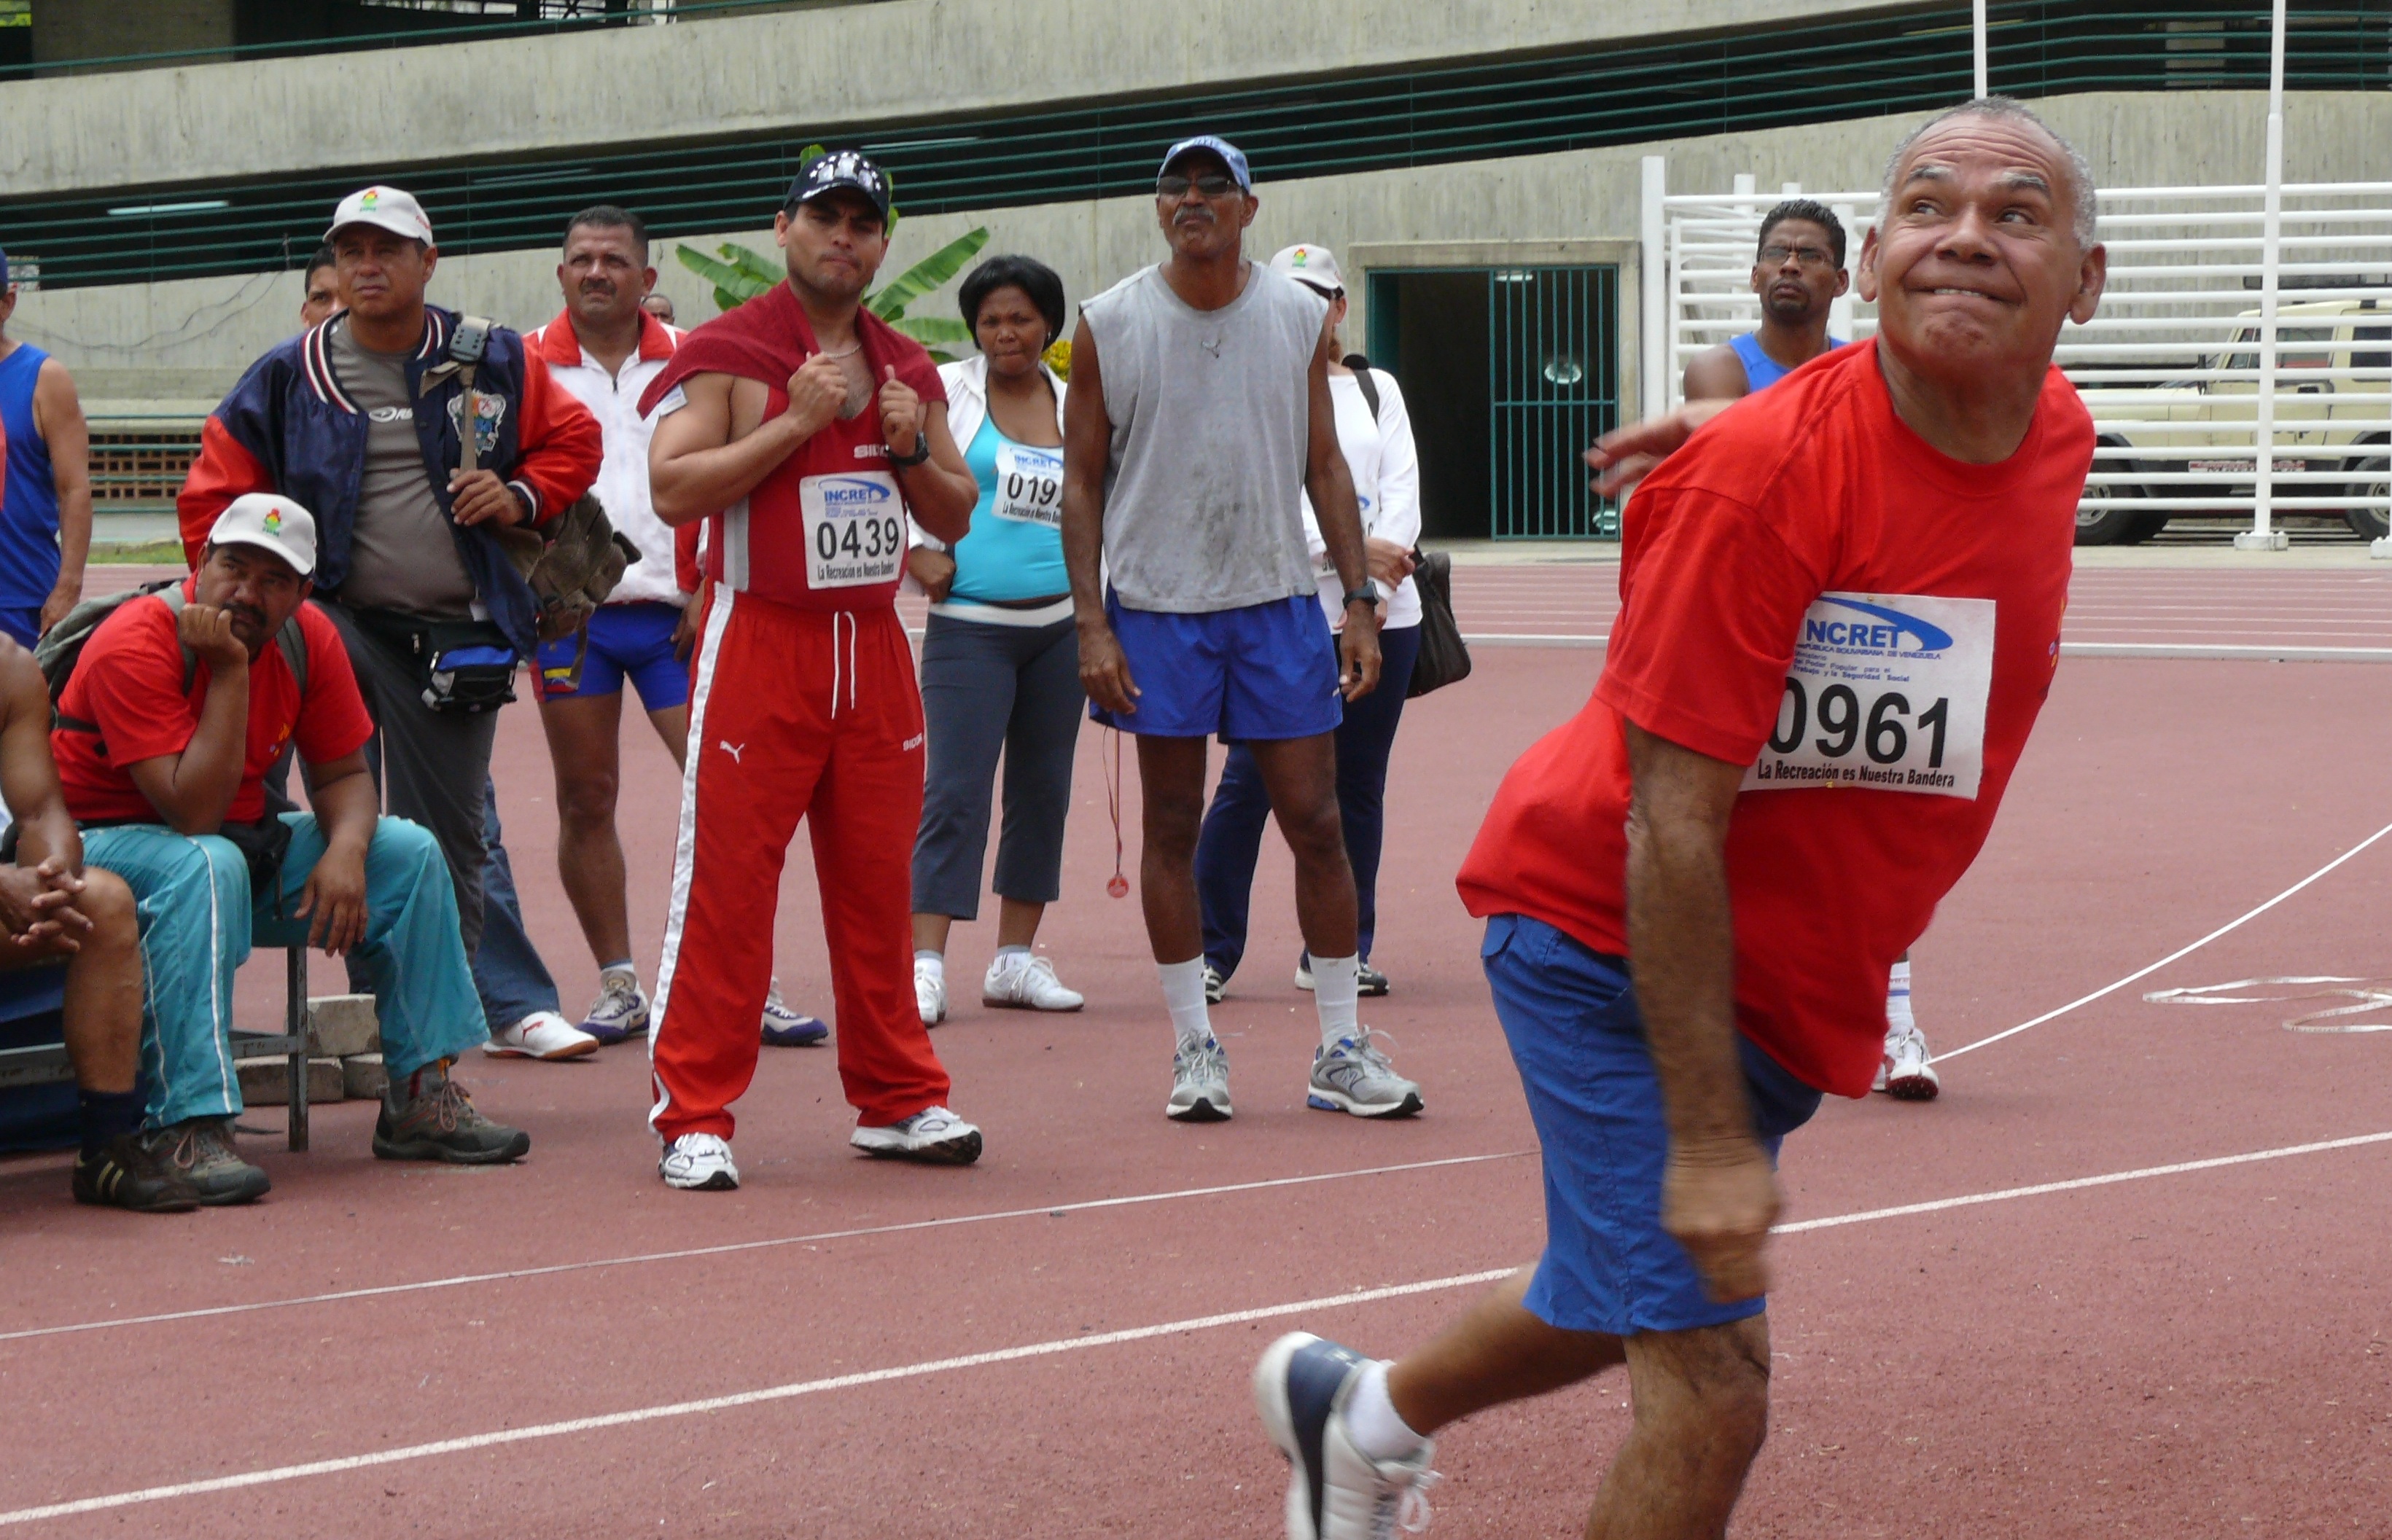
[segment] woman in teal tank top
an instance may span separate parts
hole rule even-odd
[[[984,1005],[1041,1010],[1078,1010],[1084,1002],[1033,948],[1045,906],[1060,896],[1061,852],[1076,738],[1086,701],[1079,682],[1076,635],[1060,544],[1063,382],[1042,360],[1066,319],[1063,286],[1054,271],[1024,256],[995,256],[968,274],[960,289],[961,309],[981,350],[976,357],[943,367],[952,430],[981,488],[967,537],[948,550],[919,536],[907,572],[933,599],[922,649],[921,683],[928,743],[924,810],[912,868],[916,1000],[924,1024],[935,1026],[948,1014],[945,954],[953,923],[976,919],[997,764],[1005,760],[1004,816],[994,885],[1001,901],[996,953],[983,978]]]

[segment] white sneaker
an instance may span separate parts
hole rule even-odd
[[[1885,1041],[1879,1068],[1872,1089],[1904,1100],[1930,1101],[1940,1094],[1940,1077],[1931,1067],[1930,1050],[1923,1033],[1916,1026],[1890,1030]]]
[[[851,1135],[851,1145],[878,1158],[902,1158],[934,1164],[968,1165],[979,1159],[984,1141],[979,1129],[957,1118],[944,1106],[935,1106],[897,1123],[880,1126],[858,1126]]]
[[[1182,1042],[1175,1051],[1173,1090],[1166,1106],[1166,1116],[1175,1120],[1192,1122],[1227,1121],[1232,1117],[1225,1049],[1210,1035],[1200,1043]]]
[[[659,1173],[669,1186],[683,1190],[725,1191],[736,1189],[740,1181],[729,1142],[709,1133],[691,1133],[677,1137],[666,1148],[659,1161]]]
[[[527,1058],[548,1061],[573,1059],[596,1052],[601,1045],[598,1039],[572,1026],[560,1015],[550,1010],[532,1013],[510,1027],[493,1033],[482,1046],[486,1055]]]
[[[983,981],[983,1003],[986,1006],[1052,1012],[1073,1012],[1084,1008],[1085,996],[1061,985],[1048,958],[1023,952],[1002,953],[991,965]]]
[[[947,1017],[946,990],[942,971],[934,971],[924,959],[916,959],[914,978],[919,1019],[926,1028],[938,1026]]]
[[[1439,1478],[1429,1467],[1435,1445],[1427,1440],[1410,1457],[1376,1461],[1357,1447],[1346,1422],[1346,1406],[1367,1360],[1351,1350],[1304,1332],[1294,1332],[1276,1340],[1257,1364],[1252,1381],[1257,1408],[1267,1432],[1292,1466],[1285,1507],[1286,1532],[1291,1540],[1390,1540],[1398,1528],[1414,1534],[1426,1528],[1430,1517],[1424,1491]]]

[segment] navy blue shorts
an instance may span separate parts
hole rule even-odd
[[[1107,613],[1138,691],[1134,713],[1118,716],[1091,702],[1091,718],[1128,732],[1164,737],[1216,736],[1228,743],[1303,738],[1334,732],[1343,718],[1336,646],[1317,598],[1310,594],[1220,612],[1182,614],[1127,610],[1109,592]]]
[[[673,637],[682,614],[678,607],[651,601],[601,605],[590,618],[584,637],[565,637],[540,646],[534,688],[540,701],[620,694],[627,675],[636,687],[644,709],[652,712],[687,705],[690,693],[689,664],[674,656]],[[582,658],[578,680],[572,676],[577,654]]]
[[[30,607],[0,609],[0,631],[19,641],[20,645],[30,650],[35,645],[40,634],[41,606],[37,604]]]
[[[1541,1143],[1549,1239],[1523,1303],[1536,1317],[1558,1328],[1621,1336],[1720,1326],[1762,1313],[1765,1298],[1722,1303],[1711,1301],[1689,1255],[1661,1226],[1661,1192],[1669,1142],[1658,1082],[1625,962],[1587,948],[1544,922],[1519,915],[1496,915],[1488,923],[1481,956]],[[1814,1115],[1822,1097],[1739,1034],[1743,1072],[1758,1133],[1774,1160],[1781,1139]]]

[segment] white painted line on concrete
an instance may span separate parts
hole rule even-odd
[[[0,1512],[2,1527],[407,1462],[419,1459],[716,1412],[918,1378],[1486,1284],[1510,1276],[1517,1269],[1506,1267],[1372,1288],[1109,1332],[1086,1334],[1030,1344],[520,1428],[507,1429],[367,1453]],[[1779,1225],[1776,1234],[1794,1234],[2098,1186],[2392,1142],[2392,1132],[2381,1132],[1951,1197]]]
[[[1110,1197],[715,1245],[360,1288],[309,1295],[29,1328],[0,1333],[0,1342],[267,1311],[600,1269],[719,1256],[805,1244],[1219,1196],[1521,1158],[1535,1154],[1535,1150],[1466,1156],[1355,1170]]]
[[[2209,643],[2062,642],[2060,651],[2064,656],[2119,658],[2256,661],[2392,663],[2392,647],[2276,646]],[[1464,633],[1463,640],[1469,645],[1607,649],[1608,635],[1508,633]]]
[[[1933,1055],[1936,1062],[1963,1055],[2039,1026],[2128,986],[2225,936],[2304,890],[2392,833],[2392,824],[2387,824],[2286,889],[2199,939],[2112,983],[2034,1018],[1964,1046]]]

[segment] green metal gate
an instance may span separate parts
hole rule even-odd
[[[1495,538],[1618,538],[1617,507],[1592,494],[1581,452],[1618,423],[1617,266],[1498,267],[1488,272],[1491,533]]]

